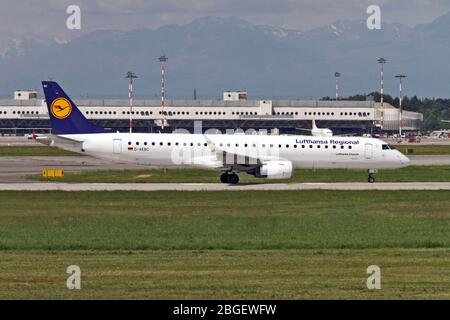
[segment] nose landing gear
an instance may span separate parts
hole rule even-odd
[[[368,169],[368,183],[375,183],[375,177],[373,175],[379,171],[375,169]]]

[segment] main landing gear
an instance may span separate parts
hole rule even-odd
[[[237,174],[233,173],[225,172],[220,177],[220,181],[223,183],[233,184],[238,184],[239,180],[239,176]]]
[[[373,176],[376,172],[377,174],[377,170],[373,169],[369,169],[368,172],[368,183],[374,183],[375,181],[375,177]]]

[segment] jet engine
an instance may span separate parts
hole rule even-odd
[[[255,176],[259,178],[278,179],[287,179],[292,176],[293,168],[292,162],[288,161],[269,161],[264,163],[259,167],[257,172]]]

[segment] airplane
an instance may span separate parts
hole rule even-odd
[[[101,159],[124,163],[131,163],[164,167],[194,167],[222,172],[219,181],[229,184],[236,184],[240,181],[237,173],[244,172],[258,178],[281,179],[289,179],[296,168],[305,169],[337,168],[354,169],[367,169],[369,183],[375,182],[374,174],[380,169],[400,168],[409,165],[409,159],[393,147],[379,139],[358,137],[316,137],[297,135],[264,136],[258,135],[220,134],[132,133],[109,132],[103,128],[88,121],[76,105],[57,83],[52,81],[43,81],[42,83],[52,128],[52,135],[36,138],[42,143]]]
[[[312,136],[325,137],[329,137],[333,136],[333,132],[331,129],[325,128],[318,128],[314,119],[312,121],[312,129],[298,128],[295,129],[299,130],[310,131]]]

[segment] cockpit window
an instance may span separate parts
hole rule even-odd
[[[382,146],[382,150],[395,150],[396,148],[394,146],[387,144],[383,144]]]

